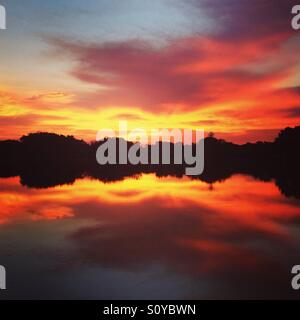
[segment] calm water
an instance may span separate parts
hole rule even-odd
[[[229,179],[211,186],[203,182],[188,179],[158,178],[153,175],[143,175],[139,179],[131,178],[120,182],[108,183],[86,179],[79,180],[72,185],[65,185],[47,189],[31,189],[21,186],[18,178],[0,179],[0,263],[7,268],[7,292],[0,292],[0,298],[58,298],[119,299],[148,298],[167,299],[248,298],[300,298],[300,293],[291,289],[291,267],[300,263],[300,200],[283,197],[273,182],[261,182],[247,176],[236,175]]]

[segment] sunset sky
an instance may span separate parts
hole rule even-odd
[[[18,138],[30,132],[45,131],[72,135],[89,141],[95,139],[97,130],[104,128],[116,128],[119,120],[127,120],[130,128],[202,128],[206,131],[213,131],[220,138],[239,143],[261,140],[272,141],[279,130],[287,126],[300,125],[300,31],[294,31],[291,26],[293,0],[154,0],[150,1],[132,0],[121,1],[117,0],[54,0],[50,1],[32,0],[0,0],[7,10],[7,30],[0,30],[0,139]]]

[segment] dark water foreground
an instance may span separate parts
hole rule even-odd
[[[86,178],[78,180],[72,184],[43,189],[33,189],[20,185],[19,178],[0,179],[0,261],[7,269],[7,292],[1,291],[1,298],[56,298],[113,299],[149,298],[154,299],[259,298],[299,298],[299,292],[291,290],[291,266],[300,263],[300,200],[283,196],[273,182],[263,182],[245,175],[235,175],[223,182],[217,182],[213,186],[198,180],[171,177],[159,178],[152,174],[144,174],[137,179],[133,177],[111,183],[106,183]]]

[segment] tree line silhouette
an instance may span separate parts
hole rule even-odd
[[[139,175],[143,173],[154,173],[159,177],[169,176],[184,177],[187,164],[177,165],[172,161],[174,154],[174,146],[171,142],[171,165],[155,165],[151,164],[143,165],[99,165],[96,160],[96,149],[107,140],[97,142],[87,143],[72,136],[65,136],[52,133],[29,133],[18,140],[10,140],[0,141],[0,178],[19,176],[21,184],[33,188],[43,188],[52,187],[57,185],[74,183],[76,179],[88,177],[106,182],[121,180],[127,177]],[[239,145],[215,138],[214,135],[209,135],[205,140],[205,161],[204,172],[198,176],[191,176],[190,179],[197,179],[211,184],[217,181],[225,180],[237,173],[250,175],[264,181],[274,180],[281,192],[286,196],[300,198],[300,172],[299,168],[300,158],[299,144],[300,140],[300,126],[292,128],[286,128],[280,132],[273,142],[261,142]],[[128,150],[134,143],[127,141]],[[116,138],[117,150],[121,138]],[[161,151],[164,142],[158,142]],[[149,145],[149,157],[151,157],[151,149]],[[195,150],[195,144],[191,147]],[[160,160],[162,155],[160,151]]]

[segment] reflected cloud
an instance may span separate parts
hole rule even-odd
[[[300,216],[299,201],[284,199],[273,182],[262,182],[243,175],[236,175],[223,182],[215,183],[213,189],[203,182],[186,178],[180,179],[173,177],[158,178],[153,174],[144,174],[137,178],[127,178],[122,181],[108,183],[87,179],[77,180],[73,185],[65,185],[47,189],[29,189],[20,185],[17,178],[0,179],[1,228],[27,222],[36,224],[44,220],[50,225],[55,221],[72,220],[73,227],[64,231],[65,241],[72,243],[73,250],[71,261],[74,268],[74,263],[129,272],[138,272],[151,265],[162,265],[166,272],[178,274],[200,281],[209,281],[213,289],[213,278],[220,282],[220,295],[224,294],[223,289],[228,296],[243,296],[245,289],[236,279],[236,272],[242,272],[245,283],[249,288],[249,295],[256,295],[254,279],[263,279],[268,283],[278,278],[283,271],[280,265],[282,260],[288,262],[295,253],[298,240],[292,230],[297,227]],[[272,296],[272,287],[263,289],[262,296]],[[206,292],[206,297],[219,295]],[[272,274],[267,273],[272,264]]]

